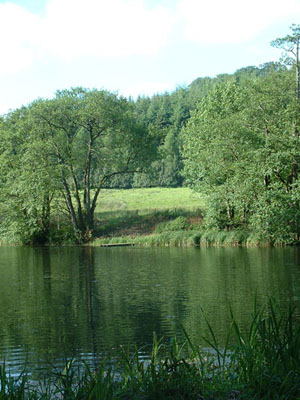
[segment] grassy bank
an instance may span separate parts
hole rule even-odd
[[[241,229],[237,229],[230,231],[224,231],[208,230],[203,227],[203,216],[201,210],[194,210],[174,209],[172,210],[150,211],[149,210],[135,211],[121,211],[105,213],[101,213],[101,222],[100,227],[96,233],[96,237],[91,244],[95,246],[110,244],[126,243],[141,246],[189,247],[198,246],[264,246],[271,245],[256,237],[252,233]]]
[[[266,246],[270,244],[255,235],[255,233],[240,229],[234,229],[230,231],[223,231],[211,230],[204,226],[203,221],[206,208],[205,197],[194,193],[188,188],[139,188],[141,189],[117,190],[104,190],[98,203],[96,216],[97,220],[95,234],[96,238],[91,245],[98,246],[105,244],[129,243],[141,246],[170,246],[174,247],[209,246]]]
[[[137,245],[152,246],[183,245],[184,242],[187,245],[193,245],[197,244],[197,233],[196,229],[202,224],[202,215],[200,210],[188,211],[181,209],[174,209],[172,210],[151,211],[145,210],[140,211],[112,212],[101,215],[101,224],[99,224],[99,229],[95,234],[99,237],[93,241],[93,245],[98,245],[110,243],[132,243]]]
[[[221,247],[227,246],[236,247],[252,247],[256,246],[265,247],[273,246],[274,244],[253,238],[253,236],[248,231],[238,230],[229,232],[223,231],[211,231],[193,230],[194,229],[185,231],[181,230],[177,231],[168,231],[160,233],[154,233],[149,235],[131,236],[130,235],[105,237],[95,239],[90,245],[99,246],[109,244],[121,244],[125,243],[139,246],[150,247],[210,247],[208,246]],[[281,245],[279,242],[277,246]]]
[[[296,311],[291,306],[287,313],[282,313],[272,298],[265,306],[259,309],[254,307],[251,326],[247,332],[242,333],[233,316],[231,326],[225,346],[220,346],[217,342],[208,320],[206,320],[211,332],[210,338],[206,338],[210,351],[194,346],[185,331],[186,341],[180,344],[174,339],[167,343],[154,337],[152,348],[147,361],[140,359],[138,350],[120,349],[119,360],[113,367],[109,360],[105,361],[94,370],[83,362],[75,367],[75,362],[69,362],[61,373],[50,376],[37,385],[32,383],[29,376],[24,373],[15,379],[6,373],[3,363],[0,369],[0,399],[83,399],[136,399],[143,400],[176,399],[201,400],[224,399],[233,400],[248,399],[295,400],[300,398],[300,322]]]

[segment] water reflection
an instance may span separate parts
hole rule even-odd
[[[62,365],[67,358],[80,355],[94,365],[105,353],[116,354],[120,346],[134,343],[141,347],[151,343],[154,331],[166,340],[174,335],[183,336],[179,321],[184,325],[195,343],[204,343],[201,337],[209,335],[201,310],[203,309],[214,329],[220,342],[224,341],[229,327],[229,303],[243,328],[249,324],[255,295],[260,305],[272,294],[284,308],[290,299],[296,301],[300,286],[299,249],[241,249],[237,248],[179,249],[101,248],[78,247],[56,248],[10,248],[1,247],[0,255],[0,357],[5,358],[14,366],[21,366],[27,356],[29,365],[44,369],[51,365]]]

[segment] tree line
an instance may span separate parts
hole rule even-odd
[[[39,99],[28,105],[2,116],[0,120],[0,160],[1,164],[0,185],[0,226],[1,236],[13,241],[28,243],[40,243],[61,241],[70,236],[79,243],[90,240],[95,230],[95,209],[102,188],[121,188],[160,186],[172,187],[187,185],[208,196],[208,210],[205,222],[210,229],[245,229],[257,235],[257,239],[280,243],[297,243],[300,237],[299,178],[300,149],[299,144],[299,45],[300,27],[293,24],[290,35],[271,43],[284,50],[284,60],[243,68],[232,74],[223,74],[213,78],[198,78],[186,88],[178,88],[175,92],[134,99],[126,99],[104,90],[91,90],[80,88],[58,91],[53,99]]]

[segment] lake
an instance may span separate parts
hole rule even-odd
[[[230,324],[229,304],[243,330],[250,324],[255,296],[259,305],[263,304],[270,295],[274,296],[281,308],[286,308],[290,300],[297,305],[300,286],[300,248],[155,248],[121,247],[111,248],[79,247],[0,247],[0,361],[5,359],[13,375],[21,370],[26,362],[28,370],[43,374],[51,368],[62,368],[66,360],[72,357],[82,358],[93,365],[107,355],[116,356],[120,345],[136,344],[141,350],[141,357],[146,356],[153,337],[153,332],[167,341],[175,335],[181,340],[184,336],[182,331],[181,324],[185,327],[193,342],[208,347],[202,336],[209,337],[209,333],[203,314],[208,318],[220,343],[224,343]]]

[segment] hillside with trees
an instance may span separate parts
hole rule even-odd
[[[24,243],[45,243],[59,241],[66,235],[72,235],[78,243],[89,241],[93,237],[96,205],[102,188],[174,187],[189,186],[208,197],[207,212],[203,226],[208,229],[229,231],[234,229],[247,231],[254,241],[287,244],[300,243],[300,206],[299,173],[300,153],[299,132],[300,128],[299,105],[300,98],[299,49],[300,26],[292,25],[290,35],[274,41],[272,45],[283,49],[285,56],[281,62],[270,62],[257,67],[251,66],[240,69],[233,74],[221,74],[214,78],[206,77],[196,79],[187,87],[179,87],[172,93],[157,94],[151,97],[139,97],[135,100],[122,98],[107,91],[90,90],[79,88],[57,92],[53,99],[40,99],[0,117],[0,159],[1,165],[0,188],[0,237]],[[55,233],[51,230],[55,220]]]

